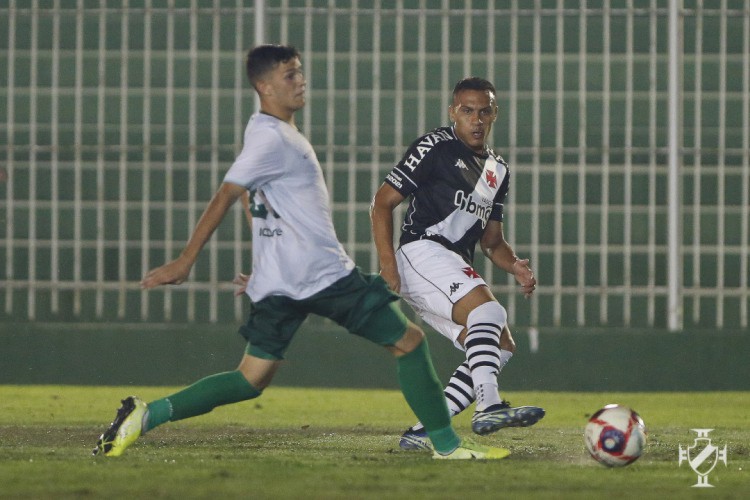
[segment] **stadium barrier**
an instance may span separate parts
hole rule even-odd
[[[664,331],[608,331],[541,331],[535,341],[521,329],[514,333],[518,350],[501,375],[501,390],[597,391],[675,391],[750,390],[750,336],[745,332],[698,331],[677,333]],[[243,353],[244,341],[232,325],[97,324],[83,325],[18,323],[9,325],[0,332],[0,384],[150,385],[185,385],[203,376],[234,369]],[[395,364],[389,353],[324,321],[308,320],[296,337],[273,385],[311,387],[397,388]],[[464,356],[445,339],[432,331],[428,336],[436,368],[442,381],[446,382]]]

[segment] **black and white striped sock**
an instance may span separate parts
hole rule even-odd
[[[474,390],[471,375],[467,361],[464,361],[454,372],[444,390],[444,393],[451,417],[460,413],[474,402]],[[423,429],[422,423],[419,422],[410,429],[416,431]]]
[[[465,360],[453,373],[444,391],[449,410],[452,417],[460,413],[474,402],[475,397],[472,378],[468,363]]]
[[[501,403],[498,388],[497,376],[500,370],[500,335],[505,325],[507,315],[504,308],[497,302],[492,301],[481,305],[473,310],[468,316],[467,325],[468,331],[464,345],[474,387],[477,411],[481,411],[489,406]]]

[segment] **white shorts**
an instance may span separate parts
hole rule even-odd
[[[402,246],[395,252],[401,280],[400,294],[422,319],[440,333],[452,341],[460,349],[464,350],[457,339],[464,327],[452,321],[453,305],[470,292],[475,287],[486,284],[482,277],[458,255],[436,242],[429,240],[418,240]]]

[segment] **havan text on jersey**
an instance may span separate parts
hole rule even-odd
[[[403,165],[410,169],[413,172],[423,159],[432,149],[438,142],[453,140],[454,136],[445,130],[437,129],[433,132],[422,136],[413,148],[413,152],[408,153],[408,156],[404,158]]]

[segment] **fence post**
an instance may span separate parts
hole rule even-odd
[[[681,235],[681,189],[680,185],[681,149],[681,96],[680,92],[681,82],[681,64],[682,38],[681,20],[682,0],[670,0],[669,6],[668,35],[669,39],[668,46],[669,55],[668,64],[668,179],[667,183],[668,213],[668,245],[667,258],[668,274],[668,327],[670,331],[681,330],[683,325],[682,282]]]

